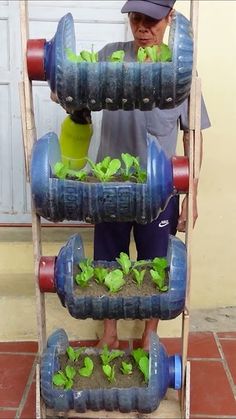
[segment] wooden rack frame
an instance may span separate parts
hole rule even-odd
[[[194,36],[194,51],[192,85],[189,100],[189,126],[190,130],[189,163],[190,176],[189,181],[187,226],[186,230],[185,239],[187,251],[187,283],[185,308],[182,314],[182,331],[181,335],[182,343],[182,381],[183,385],[179,398],[177,391],[168,391],[166,399],[162,401],[157,411],[150,414],[130,413],[128,418],[151,419],[165,418],[170,417],[175,418],[180,417],[188,419],[190,414],[190,363],[187,358],[189,331],[190,295],[191,275],[191,255],[193,224],[193,193],[194,183],[198,181],[201,161],[201,135],[200,131],[201,111],[201,81],[197,76],[197,46],[198,30],[199,0],[190,0],[190,19],[192,24]],[[26,58],[27,41],[29,37],[28,0],[20,0],[21,42],[22,46],[23,68],[23,79],[20,85],[20,96],[22,127],[25,157],[25,162],[27,179],[29,182],[29,169],[33,144],[37,139],[33,104],[32,85],[28,77]],[[34,267],[36,302],[37,325],[38,333],[39,357],[46,345],[46,330],[45,299],[44,294],[40,292],[38,281],[38,272],[39,262],[42,255],[41,234],[41,221],[35,210],[33,200],[32,203],[32,234],[34,254]],[[58,412],[54,412],[47,409],[40,396],[40,387],[39,364],[36,371],[36,415],[37,419],[49,417],[82,418],[90,418],[113,419],[125,418],[124,414],[117,412],[86,412],[86,414],[79,414],[73,411],[66,414]]]

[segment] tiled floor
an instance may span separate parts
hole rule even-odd
[[[191,418],[236,418],[236,333],[223,333],[199,332],[197,333],[190,333],[189,346],[189,359],[191,363]],[[20,418],[29,419],[35,419],[35,371],[37,344],[34,342],[18,342],[8,343],[2,342],[0,345],[0,419]],[[176,338],[161,339],[169,355],[180,352],[180,339]],[[138,341],[132,342],[122,342],[122,348],[140,345]],[[95,341],[85,343],[87,344],[94,345]]]

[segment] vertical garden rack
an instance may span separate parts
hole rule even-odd
[[[189,101],[189,119],[190,135],[189,160],[189,177],[188,208],[187,227],[185,236],[185,240],[187,251],[187,285],[186,292],[185,307],[182,313],[182,331],[181,335],[182,345],[182,388],[179,398],[173,395],[162,401],[160,406],[157,411],[150,414],[130,413],[129,418],[154,418],[178,417],[189,418],[190,404],[190,364],[187,360],[187,356],[189,329],[190,293],[191,273],[191,252],[192,236],[193,214],[192,209],[193,187],[194,181],[198,179],[200,167],[200,125],[201,103],[201,82],[196,72],[197,56],[197,45],[199,4],[198,0],[190,0],[190,20],[192,25],[194,37],[194,47],[193,62],[192,83]],[[20,96],[22,120],[22,124],[27,180],[30,181],[29,177],[29,166],[31,158],[32,147],[37,139],[33,103],[32,88],[32,84],[28,78],[26,56],[27,44],[29,37],[28,4],[28,0],[20,0],[20,7],[21,35],[22,46],[23,68],[23,79],[20,85]],[[32,232],[34,256],[34,268],[36,299],[36,306],[39,350],[40,357],[46,345],[46,317],[45,296],[40,290],[38,280],[39,263],[42,255],[41,236],[41,220],[34,207],[34,203],[32,199]],[[45,405],[40,396],[40,387],[39,364],[36,371],[36,414],[37,418],[55,417],[55,412],[50,411]],[[124,414],[117,412],[108,412],[104,411],[96,412],[88,412],[81,414],[72,411],[64,415],[57,411],[57,417],[104,418],[125,418]]]

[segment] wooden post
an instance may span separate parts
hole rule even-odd
[[[186,376],[187,354],[188,350],[189,328],[190,294],[191,276],[191,252],[192,244],[193,222],[193,195],[194,181],[198,179],[199,175],[201,155],[200,151],[200,130],[201,108],[201,84],[200,80],[197,76],[197,62],[198,32],[199,0],[191,0],[190,5],[190,18],[193,30],[194,42],[193,60],[192,79],[192,83],[189,101],[189,166],[189,186],[187,210],[187,217],[186,234],[185,238],[187,251],[187,281],[185,305],[185,310],[182,317],[182,362],[183,366],[182,375],[182,381],[183,385],[181,397],[181,407],[182,415],[186,413],[186,402],[185,398],[186,392]]]
[[[22,122],[23,139],[26,163],[26,173],[29,180],[29,171],[31,155],[33,145],[36,140],[36,134],[34,114],[32,90],[32,85],[28,78],[26,57],[27,43],[29,34],[28,15],[28,0],[21,0],[20,5],[21,40],[23,65],[23,81],[20,87],[21,116]],[[39,353],[41,353],[45,345],[46,338],[45,315],[45,302],[44,295],[40,292],[38,284],[38,272],[39,262],[42,254],[41,237],[41,227],[40,218],[36,213],[32,199],[31,198],[32,228],[32,232],[34,256],[34,269],[36,298],[36,310],[38,331]]]

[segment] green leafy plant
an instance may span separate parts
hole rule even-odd
[[[137,348],[131,352],[131,354],[139,368],[142,373],[143,373],[145,382],[146,383],[148,382],[149,374],[149,360],[148,353],[142,348]]]
[[[120,169],[121,163],[119,159],[112,159],[108,156],[107,156],[100,162],[96,164],[91,160],[92,159],[87,158],[88,163],[89,163],[92,169],[93,174],[102,182],[106,182],[111,180],[112,178],[118,171]]]
[[[102,366],[102,369],[109,382],[111,382],[115,381],[115,365],[111,366],[108,364]]]
[[[168,266],[168,262],[166,258],[161,258],[157,257],[152,260],[152,265],[154,269],[158,271],[162,271],[166,269]]]
[[[133,350],[132,349],[131,355],[134,359],[137,365],[138,364],[139,364],[140,359],[143,357],[147,356],[147,351],[146,351],[142,348],[138,348]]]
[[[84,363],[83,367],[79,369],[79,375],[85,377],[90,377],[92,374],[94,367],[94,365],[92,359],[87,356],[84,359]]]
[[[172,57],[172,54],[170,49],[167,44],[161,43],[163,44],[150,46],[143,48],[139,48],[137,55],[137,59],[139,62],[143,62],[149,59],[153,62],[164,62],[171,61]]]
[[[116,260],[121,267],[124,274],[127,275],[129,274],[131,266],[132,265],[129,257],[125,252],[121,252],[118,258],[116,258]]]
[[[85,179],[87,175],[87,173],[83,170],[76,171],[68,168],[65,164],[61,162],[57,162],[54,166],[54,172],[57,178],[58,177],[60,179],[65,179],[68,177],[75,178],[81,181]]]
[[[139,47],[137,54],[137,61],[141,63],[145,61],[147,58],[147,53],[145,49],[146,48]]]
[[[110,292],[114,293],[119,291],[125,283],[125,281],[123,277],[124,276],[122,271],[119,269],[114,269],[116,270],[111,271],[106,277],[104,282]]]
[[[72,62],[75,63],[87,62],[94,63],[98,62],[98,53],[96,52],[91,51],[91,52],[85,50],[81,51],[78,55],[73,52],[72,49],[68,48],[65,49],[67,59]]]
[[[76,275],[75,280],[78,285],[82,287],[84,287],[88,286],[88,282],[94,275],[94,268],[91,264],[92,262],[93,261],[89,258],[82,261],[79,264],[81,271],[80,273]]]
[[[66,366],[65,371],[66,372],[61,371],[61,370],[54,374],[53,377],[53,382],[56,386],[61,387],[62,387],[67,390],[67,389],[71,389],[73,386],[73,380],[76,374],[76,371],[74,367],[70,366]]]
[[[153,282],[156,284],[160,291],[165,292],[168,290],[168,286],[166,284],[165,286],[166,268],[168,267],[168,263],[166,258],[159,258],[157,257],[153,259],[152,264],[152,265],[154,269],[151,269],[150,272]]]
[[[100,356],[103,365],[107,365],[108,364],[115,359],[124,355],[124,351],[118,350],[109,350],[107,345],[104,345],[101,353]]]
[[[145,183],[147,180],[147,174],[146,170],[143,170],[140,165],[138,157],[134,157],[133,160],[133,164],[135,169],[133,175],[138,183]]]
[[[133,367],[131,363],[129,363],[122,361],[122,365],[120,369],[121,369],[122,373],[125,375],[131,375],[133,370]]]
[[[107,269],[103,267],[95,267],[94,270],[95,281],[98,283],[103,284],[107,275],[108,275],[108,269]]]
[[[147,270],[144,270],[140,271],[134,268],[133,267],[132,271],[134,275],[134,281],[136,282],[139,287],[141,287],[141,286],[143,282],[146,271]]]
[[[122,62],[124,61],[125,53],[123,50],[119,50],[114,52],[113,52],[109,58],[109,61],[112,62]]]
[[[148,356],[146,356],[142,357],[139,361],[139,368],[143,374],[144,376],[145,383],[147,383],[149,378],[149,360]]]
[[[69,346],[66,351],[67,354],[69,359],[74,362],[78,360],[81,354],[84,352],[85,348],[83,347],[79,348],[75,350],[73,347]]]
[[[165,274],[164,272],[162,273],[159,272],[151,269],[150,272],[153,282],[156,284],[160,291],[164,292],[168,290],[168,286],[164,284],[165,280]]]

